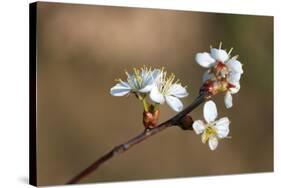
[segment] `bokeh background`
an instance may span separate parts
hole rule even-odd
[[[266,172],[273,171],[273,17],[208,13],[184,11],[101,6],[47,3],[39,2],[38,7],[38,21],[37,25],[38,37],[38,83],[37,129],[38,181],[39,185],[63,184],[117,144],[123,143],[143,130],[141,104],[133,96],[120,98],[110,96],[109,91],[114,84],[114,78],[125,78],[124,69],[143,66],[164,67],[181,79],[182,83],[188,86],[189,96],[183,100],[186,107],[197,96],[204,70],[194,62],[194,57],[197,52],[208,51],[210,45],[217,47],[222,40],[224,49],[234,47],[232,54],[239,54],[239,59],[244,65],[244,73],[242,77],[240,92],[234,96],[234,106],[229,111],[224,107],[223,96],[218,96],[214,99],[217,103],[219,116],[228,116],[231,120],[231,139],[223,140],[216,151],[210,151],[207,145],[201,144],[201,138],[191,131],[183,131],[178,128],[170,128],[149,139],[103,165],[80,183],[136,180],[247,173]],[[176,114],[166,106],[162,106],[160,122]],[[202,105],[191,113],[194,119],[203,119]]]

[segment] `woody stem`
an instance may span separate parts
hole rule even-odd
[[[192,111],[202,103],[205,101],[208,96],[208,93],[204,92],[199,95],[191,104],[182,111],[173,117],[164,122],[160,124],[156,127],[151,129],[146,129],[141,133],[128,141],[120,145],[115,146],[112,150],[107,153],[94,162],[88,167],[68,181],[66,184],[74,184],[78,182],[96,170],[97,170],[98,167],[114,157],[115,156],[124,152],[128,150],[132,147],[140,143],[150,137],[156,134],[169,127],[175,126],[179,126],[181,123],[182,118]],[[193,125],[189,125],[190,127]]]

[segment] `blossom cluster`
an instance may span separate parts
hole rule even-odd
[[[230,54],[233,48],[227,53],[225,50],[221,49],[221,44],[220,42],[219,49],[211,47],[210,52],[197,53],[195,59],[198,64],[203,67],[208,69],[203,76],[203,88],[214,95],[220,92],[224,92],[225,94],[224,100],[226,108],[230,108],[233,106],[232,99],[232,94],[239,92],[240,88],[240,79],[243,72],[242,65],[240,61],[238,61],[238,55],[231,57]]]
[[[224,101],[226,108],[231,108],[233,105],[232,98],[232,94],[237,93],[240,89],[240,79],[243,72],[242,66],[241,62],[237,60],[238,55],[231,57],[230,54],[233,48],[227,53],[226,50],[221,49],[222,42],[221,44],[220,42],[219,49],[211,47],[210,52],[197,53],[195,59],[198,64],[203,67],[208,69],[203,76],[203,85],[201,89],[213,95],[221,92],[225,93]],[[222,118],[216,121],[215,120],[217,117],[217,109],[215,103],[212,101],[205,102],[203,114],[205,119],[206,124],[202,120],[198,120],[193,123],[193,129],[196,134],[202,134],[201,139],[204,144],[208,141],[209,149],[214,150],[217,148],[219,139],[227,138],[229,133],[229,126],[230,122],[227,117]]]
[[[143,67],[136,69],[135,67],[131,73],[125,71],[127,77],[126,80],[117,79],[117,84],[112,87],[110,91],[111,95],[116,96],[126,96],[132,94],[138,98],[142,102],[144,110],[143,115],[143,123],[146,128],[152,128],[156,127],[159,116],[159,104],[163,104],[167,103],[174,111],[179,112],[183,110],[183,104],[180,99],[189,96],[185,86],[183,86],[173,73],[169,74],[163,69]],[[226,108],[230,108],[233,106],[232,95],[239,92],[240,88],[240,79],[243,72],[241,61],[238,61],[238,55],[231,57],[232,47],[229,52],[228,51],[221,49],[222,45],[220,42],[219,48],[212,48],[211,46],[210,52],[205,52],[197,53],[194,60],[201,66],[207,69],[203,76],[203,83],[200,89],[201,92],[207,93],[210,97],[220,93],[225,93],[224,100]],[[213,150],[217,149],[219,139],[228,138],[230,121],[226,116],[217,120],[216,119],[218,115],[216,104],[210,100],[204,104],[203,113],[205,121],[199,120],[194,121],[192,125],[193,129],[196,134],[201,134],[201,139],[203,143],[208,143],[210,149]]]
[[[112,87],[110,91],[111,95],[116,96],[123,96],[131,94],[134,94],[137,98],[143,102],[144,110],[143,118],[143,122],[145,127],[155,127],[159,116],[159,110],[158,108],[159,104],[163,104],[166,102],[174,111],[178,112],[183,109],[183,104],[180,99],[189,96],[185,86],[184,88],[179,81],[180,80],[175,80],[175,75],[173,74],[168,75],[167,71],[164,70],[164,68],[160,69],[154,69],[144,66],[139,69],[134,68],[132,73],[125,72],[127,76],[127,80],[125,81],[118,79],[116,85]]]
[[[132,93],[136,95],[142,101],[148,93],[150,98],[154,103],[159,104],[163,104],[166,102],[174,111],[178,112],[182,110],[183,106],[182,102],[178,99],[188,96],[187,89],[180,84],[178,79],[175,82],[175,75],[171,73],[168,77],[166,70],[165,72],[163,68],[161,69],[156,69],[148,68],[145,66],[139,69],[134,68],[131,74],[126,71],[127,81],[123,81],[120,79],[116,80],[119,82],[113,87],[112,86],[110,93],[114,96],[123,96]]]

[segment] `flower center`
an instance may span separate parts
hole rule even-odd
[[[227,78],[225,77],[229,74],[229,70],[227,66],[222,62],[218,62],[216,65],[215,67],[214,65],[213,71],[218,80],[222,79],[223,78]]]
[[[209,123],[206,125],[206,127],[203,134],[202,135],[202,142],[205,143],[207,142],[210,137],[216,136],[217,133],[215,127],[214,128],[213,124]]]
[[[229,83],[228,83],[227,79],[230,73],[230,72],[229,68],[222,62],[220,61],[219,60],[215,66],[211,68],[209,73],[213,75],[213,77],[208,80],[206,80],[201,89],[209,92],[213,94],[214,95],[220,92],[224,92],[233,87],[233,85]]]
[[[179,83],[180,80],[179,79],[174,82],[175,78],[175,74],[173,73],[171,73],[168,77],[166,70],[165,72],[163,68],[162,68],[159,79],[156,83],[160,93],[162,93],[164,95],[168,94],[170,87],[175,83]]]
[[[216,135],[216,130],[212,124],[208,124],[205,130],[205,133],[208,138],[211,136]]]
[[[134,87],[132,88],[138,89],[142,88],[143,85],[145,80],[149,77],[147,76],[151,76],[152,70],[151,72],[151,68],[152,67],[148,68],[145,66],[144,65],[141,69],[133,68],[133,73],[131,76],[126,70],[125,72],[128,78],[127,80],[129,84],[130,85]]]

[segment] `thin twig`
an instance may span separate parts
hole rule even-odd
[[[139,143],[167,128],[170,127],[177,125],[177,126],[181,123],[181,119],[186,115],[192,111],[197,107],[203,102],[204,102],[207,96],[207,93],[203,93],[197,97],[193,102],[192,104],[187,107],[182,111],[170,119],[160,124],[156,127],[151,129],[146,129],[140,134],[125,143],[122,144],[115,147],[110,151],[101,157],[93,163],[87,168],[74,177],[69,181],[65,184],[74,184],[78,182],[83,178],[87,176],[94,171],[102,164],[114,157],[115,155],[120,154],[128,150],[135,145]]]

